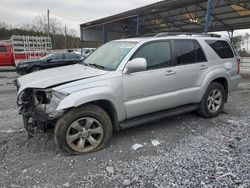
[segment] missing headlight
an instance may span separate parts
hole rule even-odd
[[[25,89],[27,90],[23,90],[19,95],[17,98],[17,105],[20,106],[24,103],[28,103],[32,101],[33,97],[32,99],[32,91],[29,89]]]
[[[38,90],[40,91],[35,91],[35,95],[38,103],[41,104],[49,104],[50,102],[50,100],[52,96],[52,91],[48,91]]]

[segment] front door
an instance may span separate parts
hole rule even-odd
[[[64,54],[60,54],[60,53],[58,54],[53,54],[51,58],[50,56],[50,61],[46,63],[46,68],[51,68],[60,66],[64,66],[65,60]]]
[[[123,73],[123,85],[124,101],[127,117],[127,118],[131,118],[137,116],[146,114],[158,111],[165,109],[174,107],[176,98],[175,93],[176,84],[175,69],[172,65],[172,58],[171,45],[170,41],[160,41],[156,42],[146,44],[141,48],[133,55],[131,59],[137,58],[139,57],[147,59],[147,70],[141,72],[137,72],[128,74]]]

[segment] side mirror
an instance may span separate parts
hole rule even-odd
[[[128,62],[127,66],[125,70],[125,73],[129,74],[130,73],[143,71],[147,69],[147,62],[145,58],[135,58]]]
[[[47,59],[47,62],[51,62],[52,59],[48,58],[50,59]]]

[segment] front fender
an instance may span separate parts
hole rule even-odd
[[[100,100],[106,100],[112,103],[114,106],[116,110],[118,118],[118,120],[123,120],[125,116],[125,110],[123,105],[122,104],[122,97],[121,93],[118,92],[120,91],[115,91],[113,88],[109,87],[96,87],[94,88],[90,88],[76,92],[73,93],[68,96],[61,101],[58,106],[56,110],[60,110],[67,109],[73,107],[77,107],[84,104],[95,101]]]

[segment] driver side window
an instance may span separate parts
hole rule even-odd
[[[171,46],[170,41],[162,41],[160,42],[156,42],[147,44],[137,51],[133,58],[145,58],[147,61],[147,70],[158,69],[167,67],[171,65]]]

